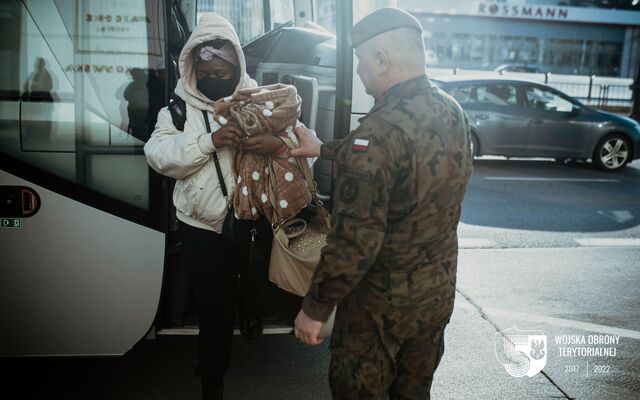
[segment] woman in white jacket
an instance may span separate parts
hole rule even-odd
[[[176,183],[172,199],[177,210],[182,248],[197,302],[199,318],[198,365],[195,371],[202,379],[203,398],[222,398],[223,376],[228,368],[234,327],[235,303],[235,289],[237,282],[239,253],[230,250],[231,246],[220,235],[227,210],[227,202],[222,193],[212,156],[215,151],[218,156],[224,180],[229,193],[234,193],[233,160],[235,149],[242,146],[243,151],[264,155],[277,153],[285,143],[274,135],[256,135],[242,141],[242,132],[232,124],[221,126],[215,122],[212,104],[215,100],[231,95],[237,90],[258,85],[246,73],[245,61],[237,34],[229,22],[214,12],[203,15],[182,51],[179,60],[180,78],[174,92],[186,102],[186,120],[183,131],[178,131],[174,125],[168,108],[163,108],[159,113],[155,129],[144,149],[149,165],[158,173],[174,178]],[[202,110],[207,114],[212,132],[207,131]]]

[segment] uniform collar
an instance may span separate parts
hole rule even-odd
[[[370,114],[381,108],[386,104],[400,97],[406,97],[427,90],[432,86],[426,74],[424,74],[405,81],[400,82],[387,89],[381,98],[376,101],[373,108],[367,113]]]

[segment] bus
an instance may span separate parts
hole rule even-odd
[[[354,59],[347,32],[355,22],[376,8],[395,5],[393,1],[293,0],[7,0],[2,2],[0,50],[4,59],[0,75],[0,320],[0,356],[86,356],[123,355],[146,336],[189,332],[189,290],[181,263],[176,219],[171,200],[173,182],[149,169],[142,149],[153,130],[159,108],[166,106],[178,77],[177,61],[181,50],[201,13],[214,11],[226,17],[236,27],[246,55],[249,74],[262,85],[281,82],[295,85],[303,101],[301,120],[324,140],[345,136],[374,103],[354,73]],[[313,171],[323,197],[328,200],[331,186],[331,163],[319,160]],[[267,332],[290,332],[294,315],[286,314],[265,326]]]

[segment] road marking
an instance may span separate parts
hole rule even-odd
[[[640,247],[640,238],[576,238],[575,241],[580,245],[586,247]]]
[[[604,334],[619,335],[623,337],[640,340],[640,331],[638,331],[579,321],[542,315],[514,311],[489,307],[480,307],[481,311],[486,314],[495,317],[509,318],[529,322],[543,323],[560,327],[578,329],[590,332],[595,332]]]
[[[634,218],[633,214],[627,210],[615,210],[611,211],[607,210],[608,211],[597,211],[597,214],[604,216],[622,224],[627,222],[633,220]]]
[[[533,177],[506,177],[491,176],[483,178],[486,180],[501,181],[524,181],[547,182],[583,182],[604,183],[621,182],[617,179],[600,179],[592,178],[594,179],[580,178],[555,178]]]
[[[460,249],[472,249],[489,248],[493,248],[497,247],[497,243],[491,239],[483,238],[459,238],[458,245]]]

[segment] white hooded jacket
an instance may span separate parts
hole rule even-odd
[[[229,147],[218,149],[213,145],[211,133],[207,133],[202,110],[207,110],[213,132],[220,128],[214,118],[213,102],[201,93],[196,87],[197,81],[193,64],[194,58],[191,53],[194,47],[202,43],[216,39],[224,39],[230,41],[236,49],[239,63],[240,79],[236,90],[257,86],[256,82],[247,75],[245,60],[238,37],[233,27],[226,19],[215,13],[206,13],[202,17],[181,52],[179,60],[180,78],[174,92],[187,103],[187,117],[183,132],[178,131],[174,125],[168,107],[163,108],[159,113],[154,132],[144,147],[148,163],[156,172],[176,179],[173,198],[178,220],[195,227],[211,230],[220,233],[228,208],[220,186],[212,155],[213,151],[217,152],[229,196],[233,195],[234,188],[233,169],[234,150]]]

